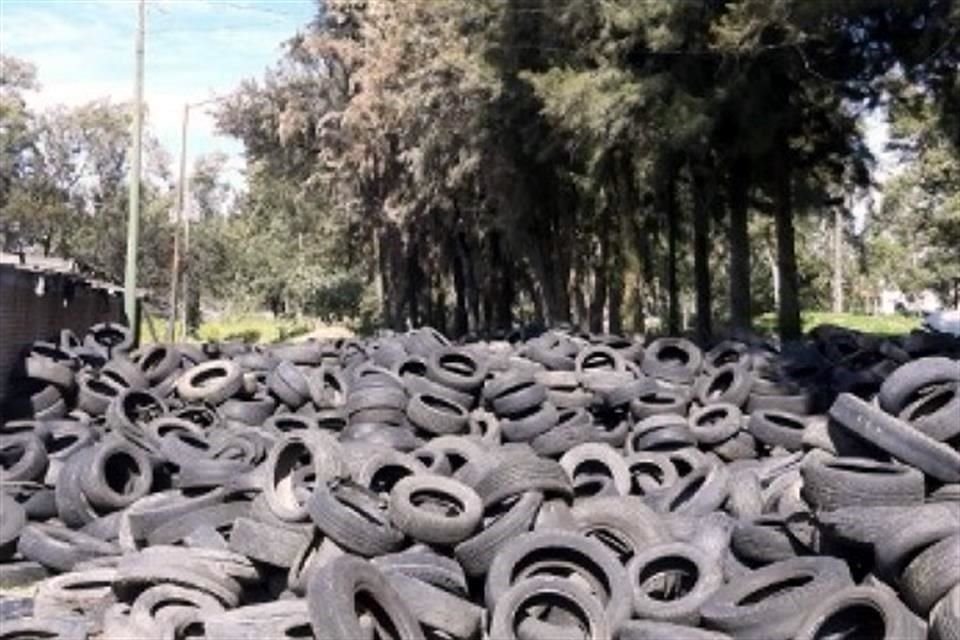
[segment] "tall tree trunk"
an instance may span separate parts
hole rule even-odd
[[[802,329],[799,304],[798,277],[795,250],[795,235],[793,222],[792,171],[787,144],[783,144],[777,174],[775,213],[775,222],[777,242],[777,260],[779,275],[780,301],[778,312],[780,338],[785,341],[799,339],[802,334]]]
[[[591,301],[589,312],[589,331],[596,334],[603,333],[604,313],[607,304],[608,282],[609,237],[608,222],[608,215],[603,215],[602,228],[598,235],[600,244],[599,259],[594,269],[594,278],[593,297]]]
[[[730,222],[728,232],[729,258],[729,281],[730,323],[734,330],[745,331],[750,329],[752,325],[750,276],[751,269],[748,224],[748,216],[749,166],[744,160],[734,164],[728,185],[728,191]]]
[[[466,233],[461,231],[457,236],[458,249],[463,269],[466,302],[467,306],[467,332],[473,334],[477,333],[479,326],[479,292],[475,265]]]
[[[413,327],[419,326],[420,322],[419,294],[423,287],[423,276],[419,261],[418,243],[412,240],[408,246],[406,259],[407,265],[407,281],[406,292],[407,306],[410,322]]]
[[[493,232],[490,239],[491,247],[491,264],[493,272],[499,276],[494,281],[500,281],[496,291],[492,292],[495,302],[495,327],[504,330],[509,330],[513,323],[513,306],[516,295],[516,290],[514,282],[514,267],[505,254],[502,234],[498,232]]]
[[[708,191],[707,178],[694,170],[693,183],[694,268],[696,296],[696,334],[701,343],[706,343],[712,334],[712,309],[711,282],[709,262],[710,248],[709,244],[710,230],[710,221],[709,208],[713,202]]]
[[[466,271],[462,255],[458,248],[456,238],[451,238],[452,269],[455,297],[455,305],[453,335],[459,338],[463,336],[468,332],[469,322],[468,324]]]
[[[401,280],[404,269],[403,250],[403,241],[399,228],[394,224],[388,224],[377,233],[377,259],[379,267],[379,287],[381,295],[383,320],[385,326],[401,332],[404,328],[402,315],[403,291]]]
[[[614,227],[613,238],[610,245],[611,257],[611,270],[608,287],[609,291],[608,300],[608,330],[610,334],[623,334],[623,318],[622,314],[625,283],[625,272],[626,268],[624,259],[623,242],[620,231],[620,225],[618,224]]]
[[[679,238],[679,210],[677,206],[676,191],[676,171],[670,168],[665,179],[663,198],[663,212],[666,217],[668,235],[667,239],[668,251],[666,267],[666,283],[668,299],[667,319],[668,331],[671,335],[678,335],[680,331],[680,319],[677,253]]]
[[[833,313],[842,313],[844,304],[843,297],[843,217],[840,207],[836,207],[834,212],[833,239]]]
[[[572,273],[572,301],[575,325],[582,331],[587,331],[589,320],[589,315],[585,291],[585,275],[587,271],[586,262],[585,251],[576,251]]]

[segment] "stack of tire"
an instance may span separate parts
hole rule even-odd
[[[933,333],[881,338],[820,326],[798,345],[726,340],[702,348],[685,338],[657,338],[648,344],[622,337],[555,330],[524,340],[453,343],[430,327],[370,339],[260,346],[240,344],[163,344],[134,349],[129,331],[102,324],[80,339],[69,332],[29,347],[13,381],[0,432],[0,589],[30,586],[30,597],[0,597],[0,638],[398,638],[772,640],[842,638],[960,640],[960,341]]]

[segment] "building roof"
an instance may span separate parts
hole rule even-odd
[[[75,261],[56,257],[41,256],[27,253],[23,254],[23,263],[20,254],[0,252],[0,269],[11,269],[21,272],[31,273],[42,276],[59,276],[95,289],[103,290],[112,295],[123,294],[124,286],[84,275]],[[148,292],[143,289],[137,289],[137,298],[145,298]]]

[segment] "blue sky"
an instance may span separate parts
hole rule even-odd
[[[263,71],[281,56],[281,45],[315,16],[315,0],[147,0],[145,79],[145,98],[149,106],[149,126],[170,154],[178,153],[183,103],[200,101],[230,92],[246,77],[262,77]],[[37,68],[41,90],[29,98],[32,107],[41,108],[56,104],[76,105],[104,96],[120,102],[133,98],[134,41],[136,22],[136,0],[0,0],[0,51],[32,62]],[[242,145],[234,139],[215,135],[212,117],[192,109],[188,157],[191,162],[199,154],[218,150],[229,153],[235,180],[242,165]]]

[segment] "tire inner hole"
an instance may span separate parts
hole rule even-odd
[[[385,464],[378,469],[372,474],[369,485],[372,490],[377,493],[389,493],[392,488],[403,478],[414,474],[411,470],[399,464]]]
[[[863,638],[886,638],[886,625],[883,615],[874,607],[867,604],[854,604],[842,608],[826,617],[816,631],[813,637],[817,640],[853,640]]]
[[[440,357],[439,362],[440,366],[446,371],[467,377],[473,375],[477,370],[476,364],[468,357],[458,354],[447,354]]]
[[[562,594],[554,593],[536,593],[525,599],[517,609],[512,622],[513,629],[517,629],[525,619],[532,617],[539,620],[549,619],[563,622],[563,627],[567,630],[574,631],[570,636],[576,636],[577,632],[585,638],[589,638],[590,625],[589,621],[578,604]]]
[[[657,358],[660,362],[668,364],[685,365],[690,362],[690,355],[683,349],[677,346],[669,345],[660,349],[657,354]]]
[[[697,425],[703,427],[714,427],[722,423],[727,419],[729,414],[727,409],[721,407],[719,408],[714,408],[700,414],[697,419]]]
[[[752,591],[736,602],[736,606],[749,606],[760,602],[768,598],[781,595],[792,590],[800,588],[810,583],[814,580],[813,576],[807,575],[799,575],[774,582]]]
[[[192,386],[202,388],[211,386],[227,376],[226,370],[221,367],[212,367],[196,373],[191,377],[189,382]]]
[[[670,511],[674,511],[681,506],[691,500],[702,487],[706,481],[706,475],[700,475],[687,483],[676,497],[670,503]]]
[[[861,465],[836,461],[830,461],[827,463],[830,468],[835,470],[861,474],[886,475],[898,475],[903,472],[896,467],[877,464],[878,465]]]
[[[721,396],[732,387],[735,379],[735,375],[733,371],[729,370],[725,370],[714,377],[708,388],[707,395],[710,398],[715,398]]]
[[[112,491],[120,495],[127,495],[133,491],[142,477],[142,472],[136,459],[128,453],[123,451],[118,451],[108,456],[103,464],[105,482]]]
[[[767,413],[765,416],[767,420],[777,426],[784,428],[796,430],[804,430],[804,425],[801,421],[776,413]]]
[[[611,595],[611,587],[602,568],[591,558],[575,549],[565,548],[540,548],[532,551],[524,556],[513,568],[510,583],[514,585],[517,581],[534,576],[552,576],[576,579],[600,600],[606,607]]]
[[[631,482],[631,492],[641,495],[645,493],[642,481],[647,478],[651,478],[658,486],[662,486],[665,478],[665,473],[663,469],[653,462],[639,462],[630,466]]]
[[[465,512],[465,505],[455,497],[447,493],[435,490],[425,489],[412,492],[410,496],[410,502],[416,507],[425,511],[446,517],[456,517]]]
[[[700,577],[697,565],[688,558],[676,554],[658,558],[648,563],[640,570],[637,581],[640,591],[648,597],[654,600],[664,602],[679,600],[689,594],[695,587]]]
[[[463,409],[457,405],[453,403],[438,397],[429,395],[421,395],[420,397],[422,402],[429,407],[443,413],[458,416],[463,414]]]
[[[401,638],[398,630],[390,617],[373,595],[366,591],[358,591],[354,599],[354,609],[358,619],[366,617],[373,627],[373,640],[395,640]]]

